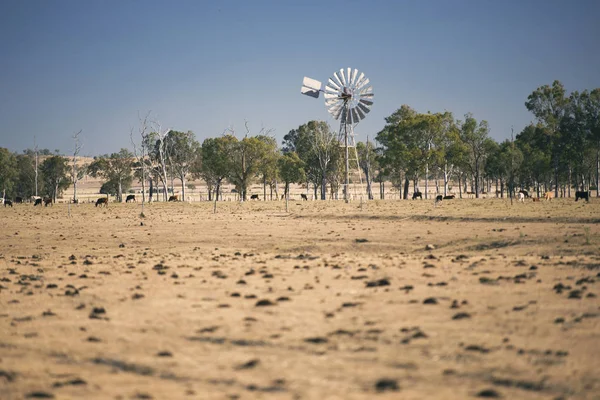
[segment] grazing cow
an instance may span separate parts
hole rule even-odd
[[[34,201],[34,207],[38,205],[40,205],[41,207],[42,203],[42,199],[40,198],[36,198]]]
[[[578,199],[585,199],[588,203],[589,201],[589,191],[576,191],[575,196],[575,201],[578,201]]]
[[[169,197],[168,201],[171,202],[177,202],[178,200],[178,195],[173,195]]]
[[[108,204],[108,199],[106,196],[105,198],[101,198],[97,199],[96,204],[95,202],[95,207],[102,206],[103,204],[106,208]]]
[[[544,196],[545,200],[550,201],[551,201],[554,196],[554,193],[550,191],[548,192],[546,192]]]
[[[467,191],[466,194],[471,196],[475,196],[475,192],[471,191]]]
[[[129,194],[131,195],[127,195],[126,202],[127,203],[129,203],[131,201],[136,202],[136,198],[134,194]]]
[[[418,196],[418,198],[422,199],[422,193],[420,192],[414,192],[412,198],[412,200],[415,200]]]
[[[530,198],[530,196],[527,190],[522,189],[517,193],[525,195],[524,196],[524,198]]]
[[[446,198],[444,196],[440,194],[441,195],[437,195],[436,198],[436,202],[442,201],[443,198]]]
[[[48,198],[48,197],[43,199],[44,205],[46,208],[49,205],[53,205],[52,198]]]
[[[6,207],[8,206],[13,207],[13,203],[12,201],[8,199],[4,199],[4,206]]]
[[[301,200],[305,200],[308,201],[307,195],[305,194],[301,194],[300,197],[301,195]]]
[[[455,195],[453,194],[444,196],[443,197],[444,200],[451,199],[455,199]]]
[[[250,198],[252,200],[259,200],[259,195],[257,194],[252,194]]]
[[[23,198],[21,197],[15,197],[15,203],[19,203],[17,204],[23,203]]]
[[[520,191],[517,196],[518,196],[518,201],[523,202],[525,201],[525,194]]]

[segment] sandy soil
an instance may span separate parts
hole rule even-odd
[[[220,203],[215,215],[211,203],[146,204],[144,218],[140,218],[141,204],[109,204],[107,209],[88,204],[35,208],[29,204],[0,210],[0,399],[42,398],[72,399],[444,399],[487,398],[522,399],[600,399],[600,201],[595,198],[589,203],[567,199],[511,205],[507,200],[477,199],[446,201],[436,208],[432,201],[376,201],[363,204],[336,202],[291,202],[287,214],[283,202]]]

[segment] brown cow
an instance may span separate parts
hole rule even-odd
[[[53,205],[53,203],[52,198],[48,198],[48,197],[43,199],[44,205],[45,206],[47,207],[49,205]]]
[[[546,192],[544,196],[545,200],[550,201],[551,201],[554,196],[554,193],[550,191],[548,192]]]
[[[169,197],[168,201],[171,202],[175,202],[179,201],[178,199],[178,195],[173,195]]]

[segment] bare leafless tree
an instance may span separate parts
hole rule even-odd
[[[83,146],[80,141],[79,137],[82,131],[81,129],[72,136],[74,140],[74,149],[72,161],[71,179],[73,186],[73,202],[76,203],[78,202],[77,197],[77,184],[80,179],[82,179],[85,172],[85,168],[79,169],[79,166],[77,164],[77,157],[80,151]]]
[[[133,147],[134,153],[139,169],[141,175],[142,193],[142,209],[141,214],[144,215],[144,207],[146,200],[146,192],[145,188],[147,173],[147,168],[148,148],[150,132],[150,125],[149,118],[151,113],[150,111],[142,118],[138,111],[138,122],[139,120],[138,132],[140,136],[140,146],[137,145],[134,139],[134,128],[130,128],[130,139]]]
[[[168,197],[168,191],[167,187],[168,183],[167,168],[167,136],[172,129],[168,129],[163,132],[163,128],[161,124],[156,120],[153,121],[154,129],[155,133],[157,137],[156,139],[154,152],[158,163],[159,164],[160,176],[163,186],[164,193],[163,194],[164,201],[167,201]]]

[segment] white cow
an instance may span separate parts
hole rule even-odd
[[[518,195],[518,201],[523,202],[525,201],[525,194],[521,192],[519,192]]]

